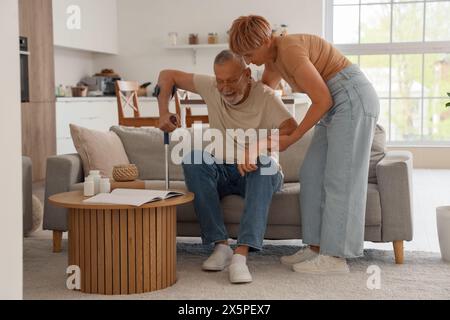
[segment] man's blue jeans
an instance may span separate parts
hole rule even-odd
[[[193,151],[183,160],[183,166],[186,184],[189,190],[195,194],[194,206],[201,228],[201,236],[204,244],[210,244],[228,240],[228,234],[224,222],[223,212],[220,199],[228,195],[239,195],[245,199],[245,208],[241,218],[237,244],[247,246],[254,250],[261,250],[267,223],[269,209],[273,194],[281,189],[283,181],[283,174],[278,170],[273,170],[277,173],[270,175],[261,174],[262,168],[278,165],[272,160],[258,161],[258,170],[241,177],[236,164],[217,164],[213,156],[207,152]],[[199,159],[203,155],[201,164],[195,164],[194,159]]]

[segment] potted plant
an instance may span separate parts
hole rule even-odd
[[[450,107],[450,103],[449,101],[446,105],[447,108]],[[450,98],[450,92],[449,92],[447,94]]]

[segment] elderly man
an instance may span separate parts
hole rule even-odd
[[[229,265],[229,276],[231,283],[247,283],[253,281],[246,262],[249,250],[261,250],[265,233],[269,208],[273,194],[281,189],[283,178],[281,170],[274,159],[259,157],[257,162],[239,161],[233,153],[230,157],[225,147],[223,153],[217,149],[214,155],[200,151],[194,151],[183,160],[183,167],[187,188],[195,194],[194,206],[200,223],[203,244],[215,244],[214,252],[203,264],[202,269],[208,271],[222,271]],[[226,137],[228,129],[279,129],[281,135],[288,134],[295,130],[297,124],[280,99],[275,96],[273,90],[252,79],[251,72],[241,57],[228,50],[224,50],[216,58],[214,64],[214,76],[201,75],[172,70],[165,70],[160,73],[158,84],[160,88],[160,93],[158,98],[160,115],[160,129],[167,132],[175,131],[176,125],[170,120],[175,116],[167,110],[173,86],[199,94],[207,104],[210,128],[219,130]],[[241,218],[237,244],[234,254],[228,243],[228,235],[224,223],[220,199],[230,194],[241,195],[245,200],[245,208]],[[273,174],[267,175],[262,172],[264,167],[275,167]],[[241,145],[234,138],[233,147],[248,149],[248,145]],[[193,159],[200,156],[201,164],[194,164]],[[244,152],[248,157],[250,153]]]

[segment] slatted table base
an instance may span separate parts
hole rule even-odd
[[[70,209],[69,220],[69,265],[76,265],[80,267],[81,275],[81,292],[97,294],[115,295],[124,294],[134,294],[164,289],[176,283],[176,206],[158,208],[117,210],[106,210]]]

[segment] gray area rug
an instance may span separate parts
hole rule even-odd
[[[56,254],[51,252],[51,240],[43,239],[24,239],[24,299],[123,299],[162,300],[244,299],[259,300],[269,299],[278,300],[305,299],[450,299],[450,264],[443,262],[439,254],[420,252],[405,252],[405,265],[394,265],[393,260],[393,253],[389,251],[366,250],[364,257],[348,261],[351,273],[347,275],[326,275],[316,276],[295,273],[278,261],[281,256],[295,252],[299,247],[280,245],[266,245],[263,252],[250,254],[249,267],[254,279],[253,283],[244,285],[233,285],[229,283],[227,271],[216,273],[206,273],[201,270],[201,263],[210,254],[210,249],[199,244],[179,243],[177,250],[177,283],[171,287],[157,292],[126,296],[112,296],[90,295],[68,290],[65,286],[67,261],[67,239],[64,243],[64,252]],[[381,272],[380,289],[369,290],[367,284],[370,275],[366,272],[370,266],[377,266]]]

